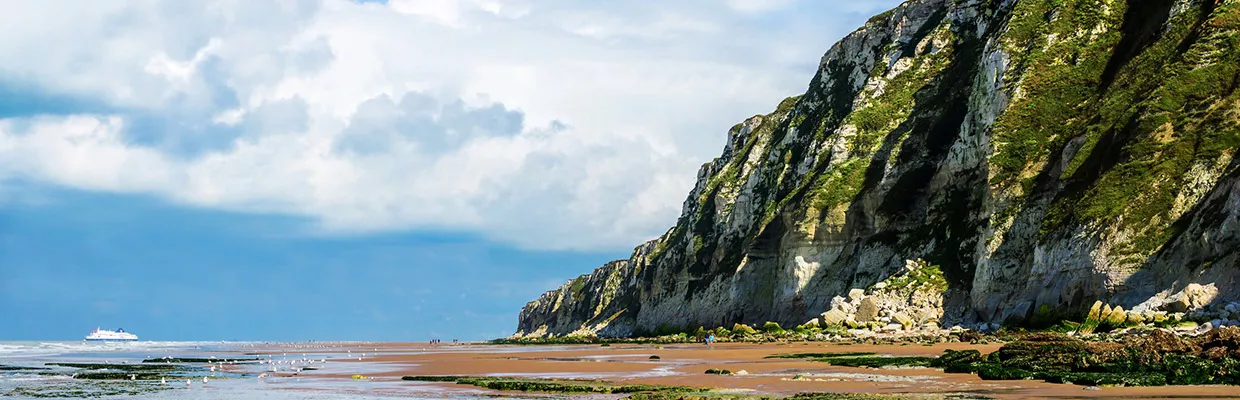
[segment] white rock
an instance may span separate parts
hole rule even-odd
[[[846,311],[848,309],[844,308],[850,306],[847,299],[841,296],[835,296],[831,302],[831,309],[838,309]]]
[[[854,289],[849,290],[848,296],[851,300],[858,301],[865,297],[865,292],[861,289]]]
[[[872,286],[876,290],[880,290],[885,288],[888,284],[885,282],[879,282]]]
[[[898,323],[891,323],[887,325],[883,328],[887,331],[898,331],[903,330],[903,325]]]

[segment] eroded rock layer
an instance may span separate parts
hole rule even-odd
[[[832,299],[856,288],[868,288],[901,272],[908,260],[922,260],[941,269],[947,287],[942,296],[942,324],[1010,323],[1084,314],[1096,300],[1130,309],[1168,304],[1191,283],[1218,288],[1199,308],[1235,300],[1240,219],[1240,177],[1234,156],[1240,137],[1240,0],[913,0],[875,18],[828,50],[805,94],[783,101],[772,114],[753,117],[732,128],[722,156],[703,166],[674,227],[661,237],[638,247],[628,260],[614,262],[545,294],[522,309],[517,336],[589,334],[623,336],[772,321],[792,327],[832,309]]]

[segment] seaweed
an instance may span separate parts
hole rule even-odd
[[[829,352],[827,353],[790,353],[769,355],[763,358],[772,359],[791,359],[814,358],[847,357],[850,356],[869,356],[874,355],[877,353],[869,352]]]
[[[434,382],[449,382],[480,387],[494,390],[509,391],[562,393],[582,393],[621,394],[651,392],[701,392],[708,389],[703,389],[678,386],[646,385],[640,384],[632,385],[596,380],[546,379],[454,376],[403,376],[402,380],[411,381]]]

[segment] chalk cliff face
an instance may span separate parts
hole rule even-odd
[[[1083,312],[1097,300],[1126,307],[1155,307],[1191,283],[1215,284],[1218,302],[1237,299],[1237,253],[1240,249],[1240,160],[1233,159],[1240,135],[1240,0],[913,0],[875,18],[828,50],[805,94],[783,101],[772,114],[753,117],[732,128],[722,156],[702,167],[677,223],[664,236],[637,247],[630,259],[613,262],[541,296],[521,310],[517,336],[580,334],[621,336],[771,321],[790,327],[816,317],[853,288],[867,288],[901,271],[907,260],[920,259],[940,267],[946,280],[943,323],[1014,323]]]

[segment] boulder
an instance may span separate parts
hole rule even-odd
[[[844,325],[851,329],[860,329],[864,327],[864,324],[860,323],[850,316],[849,318],[844,321]]]
[[[912,318],[905,314],[897,312],[890,318],[895,322],[899,324],[906,329],[912,330],[910,329],[915,326],[915,322]]]
[[[858,301],[862,300],[865,296],[864,290],[860,289],[851,289],[848,294],[849,299]]]
[[[820,315],[818,319],[819,325],[823,328],[843,326],[849,315],[838,309],[834,309]]]
[[[1203,307],[1207,305],[1214,300],[1218,293],[1216,286],[1212,283],[1207,285],[1194,284],[1188,284],[1183,292],[1191,308],[1195,309]]]
[[[1207,305],[1214,300],[1218,293],[1217,287],[1212,283],[1208,285],[1202,285],[1193,283],[1187,285],[1184,290],[1163,305],[1162,309],[1166,311],[1174,313],[1185,312],[1198,309]]]
[[[831,309],[838,309],[847,313],[852,311],[853,306],[849,303],[847,299],[841,296],[835,296],[831,302]]]
[[[889,285],[885,282],[878,282],[871,287],[876,290],[881,290],[887,287]]]
[[[1091,307],[1086,319],[1087,322],[1093,321],[1094,322],[1100,321],[1102,317],[1103,303],[1100,301],[1096,301]],[[1107,306],[1108,311],[1110,306]]]
[[[866,323],[874,321],[878,317],[879,308],[875,301],[871,297],[867,297],[862,299],[855,314],[856,321]]]
[[[1111,310],[1105,317],[1105,321],[1109,326],[1114,327],[1122,327],[1127,319],[1127,314],[1121,306],[1117,306]]]
[[[1192,307],[1187,297],[1187,296],[1179,295],[1163,305],[1162,309],[1168,312],[1175,313],[1182,313],[1187,311]]]
[[[1091,307],[1086,317],[1078,331],[1081,334],[1092,334],[1098,326],[1103,322],[1104,310],[1109,313],[1111,307],[1107,306],[1104,307],[1102,301],[1096,301]]]

